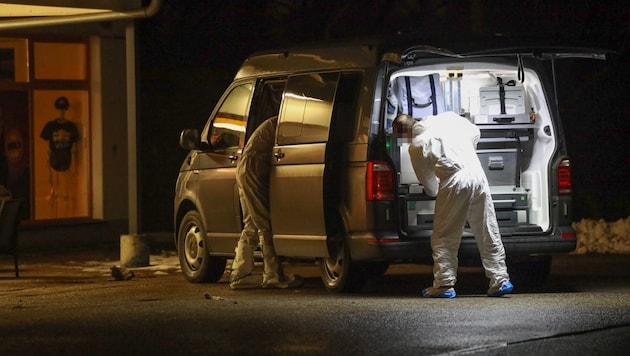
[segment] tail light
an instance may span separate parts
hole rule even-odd
[[[558,183],[558,195],[570,195],[572,191],[571,184],[570,159],[566,158],[568,159],[563,159],[560,163],[558,167],[557,173]]]
[[[380,161],[369,161],[367,168],[367,177],[366,181],[367,189],[367,199],[375,201],[386,201],[394,199],[394,182],[393,171],[387,163]]]

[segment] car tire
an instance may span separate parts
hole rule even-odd
[[[336,292],[357,292],[361,290],[367,281],[367,275],[364,266],[352,260],[348,240],[344,233],[336,233],[334,238],[330,239],[329,244],[329,249],[330,257],[319,259],[323,283],[328,290]]]
[[[206,231],[203,226],[198,212],[193,210],[186,213],[180,222],[180,226],[178,232],[178,254],[181,270],[187,280],[193,283],[216,282],[221,279],[224,273],[227,261],[226,257],[217,257],[209,255],[210,247],[207,238]]]

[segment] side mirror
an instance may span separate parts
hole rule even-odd
[[[198,129],[185,129],[180,133],[179,144],[181,148],[188,150],[199,149],[201,144],[200,139],[200,135]]]

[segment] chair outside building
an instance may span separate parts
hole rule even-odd
[[[13,255],[14,259],[15,278],[19,277],[18,256],[18,226],[20,222],[20,211],[22,200],[20,199],[4,199],[0,201],[0,254],[4,254]]]

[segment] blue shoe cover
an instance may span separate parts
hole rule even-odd
[[[443,287],[439,288],[429,287],[424,289],[423,288],[422,293],[423,297],[430,298],[448,298],[448,299],[456,297],[456,293],[453,287]]]
[[[488,294],[489,297],[501,297],[504,295],[512,292],[514,287],[510,281],[505,282],[498,291],[490,292]]]

